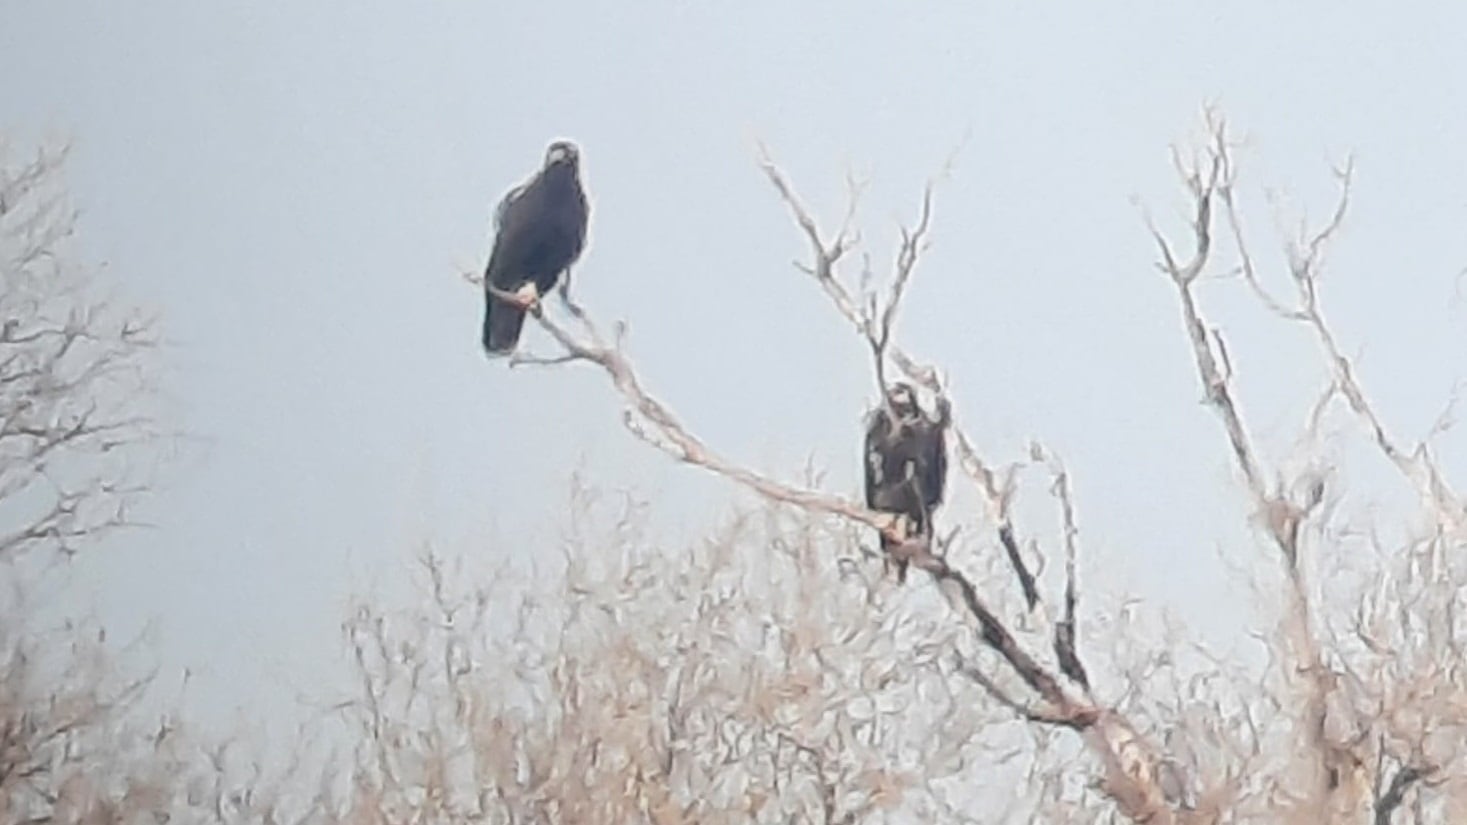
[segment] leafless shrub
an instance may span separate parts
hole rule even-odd
[[[273,822],[276,813],[285,809],[309,811],[308,801],[289,793],[297,783],[260,769],[262,755],[230,741],[212,741],[176,719],[149,717],[145,694],[155,674],[128,664],[146,659],[146,653],[109,646],[104,633],[92,622],[68,623],[45,629],[12,620],[29,606],[18,596],[0,600],[7,621],[0,624],[0,805],[0,821],[11,823],[77,823],[81,825],[168,822],[178,823]]]
[[[346,627],[362,688],[349,710],[361,733],[352,809],[388,822],[858,822],[884,810],[933,818],[954,779],[973,783],[971,749],[987,718],[972,688],[952,679],[951,630],[941,627],[932,608],[900,611],[882,595],[870,564],[853,557],[850,533],[786,509],[762,508],[739,515],[696,546],[669,551],[652,548],[642,532],[639,502],[609,500],[579,485],[570,504],[563,571],[539,571],[514,587],[508,567],[498,570],[488,585],[460,589],[453,581],[481,581],[428,550],[420,559],[430,610],[387,614],[364,603]]]

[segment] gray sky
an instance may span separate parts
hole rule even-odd
[[[195,666],[205,713],[278,701],[335,669],[346,596],[397,580],[421,540],[486,558],[551,552],[570,471],[656,498],[659,523],[674,536],[693,534],[729,501],[730,488],[632,441],[603,378],[586,368],[512,372],[483,358],[477,342],[481,296],[456,273],[483,268],[493,204],[537,165],[549,139],[578,140],[593,206],[590,245],[576,275],[579,295],[599,318],[629,321],[631,351],[653,389],[723,453],[791,478],[811,456],[840,490],[855,490],[859,415],[872,394],[864,353],[816,288],[790,267],[803,242],[754,163],[754,139],[763,139],[827,225],[839,218],[847,170],[871,177],[861,221],[876,263],[889,263],[896,222],[913,218],[923,181],[961,144],[954,176],[939,189],[934,234],[900,329],[912,351],[949,366],[961,417],[989,456],[1008,461],[1034,436],[1061,452],[1073,469],[1088,557],[1144,596],[1204,625],[1242,608],[1219,587],[1218,544],[1247,557],[1221,435],[1200,397],[1170,288],[1156,272],[1137,197],[1174,231],[1183,226],[1167,146],[1197,133],[1201,104],[1216,100],[1248,141],[1241,155],[1255,249],[1277,265],[1274,193],[1284,216],[1324,218],[1333,201],[1329,166],[1353,151],[1359,172],[1354,213],[1331,260],[1326,307],[1403,437],[1425,433],[1463,370],[1463,309],[1454,297],[1456,274],[1466,265],[1467,167],[1457,161],[1467,126],[1457,11],[1351,14],[1325,3],[1139,4],[625,3],[0,3],[0,124],[29,136],[69,134],[84,250],[164,316],[174,349],[169,381],[183,425],[208,441],[155,503],[160,529],[82,562],[82,599],[123,630],[156,620],[164,663]],[[1321,382],[1311,341],[1258,312],[1235,285],[1215,284],[1204,298],[1228,331],[1252,425],[1277,456]],[[1454,432],[1441,445],[1449,468],[1467,458]]]

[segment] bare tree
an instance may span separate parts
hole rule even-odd
[[[1255,702],[1254,710],[1276,709],[1274,724],[1293,738],[1291,744],[1253,735],[1240,751],[1247,761],[1266,769],[1266,801],[1275,816],[1286,810],[1298,821],[1391,823],[1409,800],[1416,821],[1454,821],[1467,813],[1461,741],[1467,718],[1467,692],[1459,670],[1464,652],[1458,602],[1467,573],[1464,563],[1463,501],[1436,464],[1427,441],[1407,446],[1391,435],[1325,316],[1320,289],[1325,253],[1348,214],[1353,168],[1349,162],[1334,170],[1340,193],[1327,221],[1285,241],[1283,279],[1293,297],[1279,297],[1251,253],[1239,204],[1235,155],[1223,117],[1208,110],[1206,144],[1189,158],[1177,152],[1176,165],[1194,207],[1189,251],[1184,256],[1154,227],[1163,272],[1177,289],[1184,325],[1207,401],[1218,416],[1259,525],[1280,566],[1281,615],[1265,679],[1267,703]],[[1243,282],[1267,312],[1302,329],[1319,344],[1327,380],[1300,436],[1305,459],[1269,468],[1246,424],[1223,332],[1207,323],[1196,298],[1200,278],[1211,266]],[[1341,430],[1362,434],[1418,496],[1419,511],[1402,515],[1410,537],[1401,547],[1383,547],[1373,524],[1362,530],[1340,512],[1344,491],[1336,489],[1329,456],[1318,447],[1321,432],[1336,419]],[[1231,265],[1219,263],[1218,239],[1232,250]]]
[[[72,248],[75,212],[68,203],[61,175],[66,149],[41,148],[23,160],[0,134],[0,561],[41,549],[69,552],[131,521],[128,505],[146,490],[147,453],[137,449],[159,436],[150,404],[151,356],[157,341],[152,320],[108,292],[95,269],[82,264]]]
[[[1463,504],[1421,444],[1410,449],[1391,439],[1322,314],[1317,287],[1323,252],[1347,213],[1349,168],[1341,169],[1342,196],[1327,225],[1288,244],[1286,252],[1297,301],[1287,303],[1268,291],[1248,249],[1234,194],[1235,166],[1222,119],[1208,112],[1209,140],[1190,164],[1178,153],[1178,171],[1194,204],[1191,249],[1185,256],[1154,226],[1163,271],[1177,290],[1186,333],[1208,401],[1219,417],[1258,523],[1282,562],[1279,629],[1268,641],[1272,661],[1262,674],[1205,653],[1183,656],[1184,638],[1129,656],[1117,649],[1105,683],[1121,688],[1108,700],[1096,694],[1079,646],[1076,512],[1065,467],[1043,446],[1001,469],[979,456],[954,413],[955,452],[986,505],[977,522],[989,528],[1018,579],[1027,608],[1040,611],[1037,624],[1001,614],[995,580],[981,577],[944,546],[906,544],[897,550],[931,575],[960,625],[945,626],[939,638],[960,664],[954,671],[1036,730],[1071,731],[1090,764],[1085,770],[1119,815],[1136,822],[1308,821],[1389,822],[1410,801],[1421,816],[1459,810],[1461,792],[1445,778],[1458,757],[1453,733],[1464,720],[1455,663],[1461,659],[1455,605]],[[1302,437],[1308,442],[1340,399],[1370,439],[1417,492],[1434,528],[1411,546],[1381,553],[1372,592],[1324,594],[1325,581],[1310,579],[1303,550],[1342,553],[1346,534],[1332,523],[1325,455],[1294,474],[1266,467],[1245,425],[1223,336],[1204,321],[1195,286],[1212,267],[1237,276],[1274,314],[1305,327],[1321,345],[1331,377]],[[578,361],[600,366],[626,401],[625,424],[634,435],[678,460],[720,474],[781,505],[874,527],[901,541],[889,518],[836,495],[753,472],[711,449],[645,388],[618,333],[609,340],[583,308],[571,307],[577,333],[542,314],[539,321],[564,351],[551,357],[520,355],[514,363],[546,366]],[[823,290],[869,351],[878,387],[894,368],[950,405],[942,372],[911,357],[894,338],[893,323],[927,241],[932,218],[932,186],[927,187],[915,227],[903,232],[884,298],[865,267],[851,286],[840,270],[855,246],[855,195],[838,232],[827,237],[778,167],[765,156],[762,167],[809,244],[809,260],[798,267]],[[1063,580],[1055,602],[1042,599],[1017,543],[1010,513],[1016,476],[1027,465],[1050,472],[1062,519]],[[1052,772],[1047,775],[1071,814],[1090,809],[1083,793]],[[1220,213],[1237,262],[1227,266],[1214,248]],[[958,626],[969,626],[985,651],[981,656],[960,652]],[[1168,695],[1147,679],[1165,672],[1176,690]]]
[[[18,822],[550,823],[892,822],[1419,823],[1467,819],[1467,688],[1460,594],[1467,591],[1462,499],[1432,456],[1440,425],[1412,444],[1388,427],[1325,310],[1321,285],[1325,253],[1348,216],[1351,165],[1336,170],[1341,192],[1323,225],[1284,239],[1281,272],[1270,271],[1253,252],[1235,148],[1222,118],[1209,110],[1201,143],[1174,155],[1188,214],[1181,233],[1149,222],[1162,276],[1149,284],[1174,291],[1196,373],[1261,551],[1249,569],[1257,610],[1238,607],[1264,657],[1220,654],[1133,600],[1081,587],[1083,506],[1066,463],[1043,444],[1025,445],[1007,462],[981,456],[949,391],[956,378],[905,349],[896,324],[935,227],[935,186],[929,184],[882,280],[859,254],[857,186],[832,236],[765,153],[759,165],[809,250],[795,270],[824,293],[870,357],[877,401],[898,374],[950,408],[955,465],[978,508],[944,513],[952,529],[935,540],[906,540],[890,516],[826,488],[818,471],[792,481],[752,470],[700,438],[641,378],[618,325],[609,332],[577,304],[566,323],[539,314],[559,353],[515,356],[520,365],[592,364],[620,392],[630,433],[676,460],[722,476],[759,497],[690,547],[660,548],[643,527],[649,503],[575,480],[558,563],[476,570],[429,546],[420,554],[421,601],[398,611],[363,599],[343,625],[356,688],[327,705],[345,761],[293,762],[276,778],[228,747],[200,748],[171,724],[140,726],[126,717],[148,675],[119,673],[96,637],[68,628],[49,635],[0,621],[0,816]],[[49,176],[60,155],[4,167],[4,221],[7,274],[0,384],[7,405],[0,478],[27,478],[0,507],[20,528],[0,559],[67,551],[128,521],[127,500],[142,488],[116,458],[156,436],[153,418],[129,404],[145,386],[150,335],[73,266],[46,216],[70,219]],[[1248,425],[1248,363],[1229,352],[1229,336],[1209,319],[1213,290],[1240,290],[1268,315],[1319,345],[1322,385],[1289,455],[1270,456]],[[1353,497],[1337,446],[1348,438],[1374,452],[1415,501],[1399,513],[1372,509]],[[897,588],[863,539],[874,528],[900,542],[894,551],[927,574]],[[1037,493],[1053,506],[1051,530],[1017,517],[1015,502]],[[20,615],[23,589],[0,616]]]
[[[128,505],[145,492],[160,433],[149,396],[156,339],[150,321],[108,290],[98,270],[82,264],[73,244],[75,212],[68,204],[62,175],[66,149],[41,148],[24,157],[0,133],[0,822],[108,823],[202,814],[237,790],[170,722],[148,723],[134,713],[154,674],[137,666],[126,648],[119,654],[93,622],[58,617],[42,603],[37,586],[56,570],[49,564],[134,523]]]
[[[896,551],[932,576],[957,617],[970,626],[995,658],[990,663],[964,660],[959,672],[983,688],[992,699],[1032,723],[1075,730],[1101,765],[1106,790],[1126,814],[1139,821],[1167,822],[1171,812],[1156,778],[1156,748],[1116,709],[1094,701],[1075,641],[1075,532],[1066,473],[1055,464],[1056,491],[1067,520],[1066,538],[1069,555],[1062,613],[1048,617],[1054,662],[1045,662],[1037,649],[1019,638],[970,577],[931,544],[910,542],[885,514],[872,512],[847,499],[768,478],[718,456],[696,437],[661,403],[646,392],[619,340],[608,342],[585,311],[576,306],[572,312],[583,333],[579,338],[542,314],[537,318],[564,349],[564,354],[549,358],[522,356],[511,363],[549,365],[585,360],[602,368],[629,404],[624,420],[633,434],[681,461],[700,466],[731,479],[776,502],[873,526],[899,543]],[[934,394],[948,410],[953,406],[937,369],[917,363],[893,339],[893,324],[927,240],[932,208],[932,184],[924,192],[919,219],[912,230],[903,230],[886,299],[879,297],[869,270],[862,273],[855,292],[839,278],[838,265],[857,244],[850,226],[855,213],[854,194],[840,232],[828,240],[781,172],[766,155],[761,165],[810,244],[810,262],[798,265],[830,298],[835,309],[847,319],[871,355],[878,387],[885,388],[887,370],[891,365]],[[961,468],[975,481],[1032,606],[1038,601],[1031,575],[1016,552],[1009,512],[1013,489],[977,453],[955,414],[952,427]],[[1035,446],[1034,456],[1043,460],[1046,451]]]

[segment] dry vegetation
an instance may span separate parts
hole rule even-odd
[[[25,625],[19,600],[5,614],[0,710],[0,812],[7,821],[424,823],[473,822],[896,822],[1399,823],[1467,820],[1467,680],[1462,677],[1463,503],[1424,445],[1393,436],[1327,320],[1319,286],[1325,251],[1348,213],[1351,169],[1338,169],[1339,197],[1329,219],[1285,245],[1283,271],[1267,271],[1251,247],[1226,124],[1209,112],[1205,141],[1175,157],[1191,220],[1181,231],[1153,226],[1160,288],[1173,288],[1204,398],[1220,423],[1218,448],[1233,467],[1256,535],[1255,605],[1239,605],[1240,625],[1267,626],[1259,662],[1221,656],[1117,594],[1081,597],[1078,501],[1063,463],[1040,445],[1005,463],[979,455],[954,403],[954,485],[969,485],[982,507],[943,515],[961,538],[898,548],[923,575],[897,589],[867,544],[890,520],[822,487],[815,473],[795,484],[757,473],[716,452],[648,391],[630,354],[577,306],[569,324],[538,318],[564,352],[516,361],[541,367],[584,361],[601,369],[625,400],[628,431],[678,461],[724,476],[758,497],[692,547],[658,548],[643,529],[648,504],[576,479],[555,569],[477,571],[431,548],[420,553],[421,601],[401,610],[362,601],[343,626],[358,689],[334,707],[336,757],[274,780],[126,711],[145,681],[120,676],[98,641],[73,628],[48,636]],[[130,321],[112,322],[68,275],[59,210],[37,219],[36,183],[55,170],[52,156],[0,167],[5,303],[22,283],[36,306],[78,306],[58,316],[12,309],[2,341],[25,391],[7,394],[2,445],[0,478],[49,478],[47,451],[104,444],[66,467],[80,486],[7,494],[5,514],[33,541],[4,551],[66,550],[127,520],[115,497],[136,488],[113,480],[112,443],[147,444],[154,428],[109,385],[64,377],[129,371],[146,344]],[[780,169],[765,157],[761,166],[810,248],[800,268],[848,322],[882,386],[896,373],[949,403],[947,375],[907,353],[893,331],[936,215],[930,186],[882,287],[870,271],[847,272],[856,243],[854,198],[838,232],[827,236]],[[1265,455],[1247,424],[1247,405],[1223,331],[1207,321],[1206,293],[1245,289],[1262,309],[1317,341],[1328,377],[1287,461]],[[1324,433],[1352,436],[1382,456],[1416,500],[1408,513],[1360,513]],[[1025,537],[1014,513],[1017,498],[1048,493],[1057,530]],[[1036,571],[1033,541],[1061,562]],[[1362,519],[1395,518],[1386,531],[1361,530]],[[62,400],[41,417],[29,396]]]
[[[181,804],[189,762],[178,754],[168,728],[131,719],[131,712],[149,681],[149,674],[130,672],[128,650],[119,657],[101,629],[86,621],[46,623],[37,618],[66,558],[136,524],[128,507],[146,492],[151,469],[165,445],[149,397],[156,340],[151,321],[106,290],[97,270],[79,265],[72,247],[74,220],[61,177],[66,150],[48,148],[20,153],[0,135],[0,586],[0,822],[115,822],[125,813],[162,812]]]

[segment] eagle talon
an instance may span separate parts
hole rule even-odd
[[[539,316],[541,309],[537,286],[533,283],[527,283],[518,289],[514,294],[514,304],[520,309]]]

